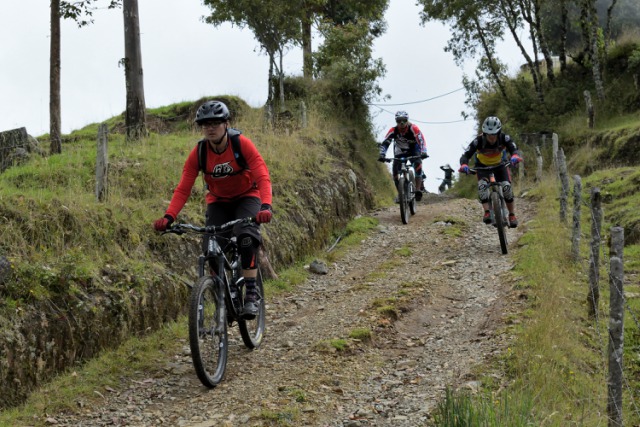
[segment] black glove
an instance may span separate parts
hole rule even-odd
[[[378,159],[379,162],[386,162],[386,160],[385,156],[380,156]]]
[[[426,159],[428,157],[427,153],[424,152],[420,154],[421,159]]]

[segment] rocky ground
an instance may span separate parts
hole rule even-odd
[[[427,426],[447,386],[477,389],[479,369],[500,375],[498,354],[505,349],[511,339],[505,327],[522,305],[509,273],[514,264],[511,255],[501,255],[496,230],[482,223],[478,202],[429,194],[418,206],[418,211],[407,226],[402,224],[397,206],[372,213],[381,221],[377,231],[335,263],[328,264],[328,275],[314,274],[292,293],[274,297],[268,303],[266,339],[257,351],[245,350],[237,333],[231,348],[225,381],[213,390],[203,387],[194,374],[186,340],[179,354],[168,354],[165,370],[122,380],[120,387],[103,391],[103,405],[81,408],[77,414],[49,414],[48,424],[63,426],[350,426]],[[518,199],[521,228],[509,230],[510,250],[514,250],[530,212],[526,202]],[[350,334],[361,327],[373,331],[372,340],[350,339]],[[347,346],[341,351],[326,343],[334,339],[345,339]]]

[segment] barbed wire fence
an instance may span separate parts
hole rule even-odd
[[[635,312],[626,299],[624,289],[624,227],[612,226],[609,230],[608,238],[604,238],[602,227],[603,220],[602,199],[600,188],[596,187],[591,188],[588,202],[583,199],[582,178],[575,174],[573,192],[573,220],[571,236],[571,259],[583,269],[584,277],[588,277],[587,305],[589,318],[593,320],[593,327],[599,342],[602,356],[603,372],[607,372],[607,415],[609,427],[623,427],[623,392],[635,416],[640,419],[640,409],[637,402],[638,391],[634,389],[624,368],[624,317],[627,312],[633,323],[631,325],[640,330],[639,315]],[[553,146],[552,165],[560,182],[560,222],[566,225],[570,192],[566,161],[563,149]],[[591,234],[589,242],[588,259],[581,257],[580,245],[582,241],[582,207],[588,208]],[[609,280],[608,325],[601,313],[607,312],[607,302],[600,300],[600,272],[603,268],[606,272],[606,276]],[[536,148],[539,171],[542,158],[539,143]],[[601,332],[607,330],[606,338]],[[535,176],[539,181],[538,171]]]

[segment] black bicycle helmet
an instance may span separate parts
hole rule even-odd
[[[214,101],[208,101],[201,105],[198,109],[196,113],[195,123],[200,124],[204,121],[209,120],[222,120],[227,121],[230,117],[230,113],[228,108],[223,102],[212,100]]]
[[[486,134],[491,135],[498,134],[501,130],[502,126],[501,122],[499,118],[494,116],[488,116],[484,121],[482,125],[482,132]]]

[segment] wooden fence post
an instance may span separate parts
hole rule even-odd
[[[306,104],[304,100],[302,100],[301,103],[301,127],[303,128],[307,128],[308,126],[308,121]]]
[[[558,169],[561,182],[560,207],[560,220],[566,224],[566,219],[567,205],[569,190],[569,181],[567,172],[566,161],[563,149],[559,149],[557,157],[558,157]]]
[[[552,150],[553,162],[553,166],[555,169],[557,174],[558,163],[557,162],[557,154],[559,147],[558,135],[554,132],[552,135]],[[544,139],[545,135],[543,135]]]
[[[588,120],[588,126],[591,130],[594,126],[594,109],[592,101],[590,92],[586,89],[583,93],[586,105]]]
[[[579,261],[580,257],[581,224],[581,194],[582,188],[581,177],[578,175],[574,175],[574,201],[573,220],[572,243],[572,257],[574,262]]]
[[[610,286],[610,309],[608,359],[608,367],[609,371],[607,412],[609,420],[608,427],[623,427],[622,416],[623,356],[624,324],[624,297],[623,280],[624,276],[623,263],[624,227],[611,227]]]
[[[535,178],[537,182],[540,182],[542,179],[543,163],[543,159],[539,145],[538,147],[537,145],[535,149],[536,153],[536,161],[537,165]]]
[[[599,299],[599,251],[601,239],[601,230],[602,214],[600,189],[596,187],[591,190],[591,213],[592,217],[591,230],[589,273],[589,292],[588,296],[589,312],[589,316],[596,316]]]
[[[107,196],[108,190],[108,140],[107,136],[108,130],[107,125],[103,123],[99,127],[97,142],[96,174],[96,184],[95,191],[96,197],[99,202],[105,201]]]

